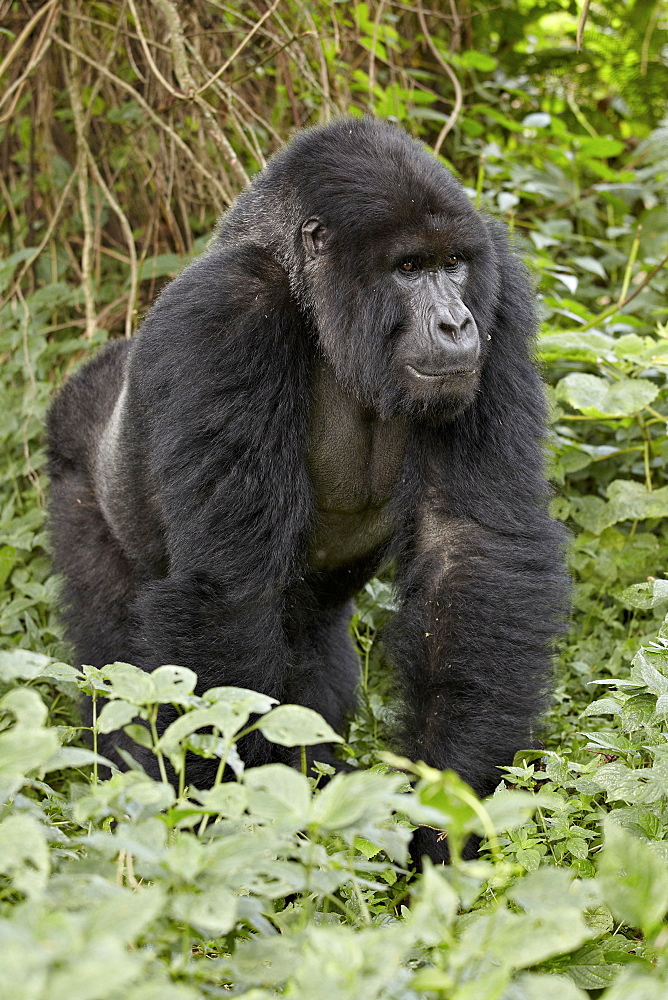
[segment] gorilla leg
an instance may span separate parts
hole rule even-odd
[[[101,433],[109,418],[120,390],[128,342],[114,341],[69,381],[54,402],[48,417],[48,453],[51,482],[50,507],[50,526],[54,568],[63,578],[64,615],[67,637],[74,648],[77,662],[99,667],[119,659],[131,660],[128,623],[128,612],[138,584],[137,573],[114,538],[99,505],[94,485],[93,468]]]
[[[137,585],[135,571],[112,536],[96,501],[91,484],[85,475],[72,472],[53,484],[51,493],[52,519],[51,539],[55,569],[63,575],[62,593],[67,637],[74,648],[76,663],[100,667],[118,660],[132,663],[134,657],[128,613]],[[122,732],[98,737],[99,752],[120,766],[124,763],[116,751],[120,746],[132,755],[153,778],[159,778],[158,763],[149,751],[139,746]],[[92,725],[92,701],[86,697],[82,713],[85,725]]]
[[[67,637],[74,647],[77,663],[100,667],[117,660],[133,661],[128,622],[128,609],[134,596],[137,583],[135,572],[113,537],[98,506],[90,480],[83,472],[71,471],[53,484],[51,494],[51,539],[54,567],[64,577],[62,586]]]

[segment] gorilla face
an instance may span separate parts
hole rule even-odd
[[[301,224],[301,238],[309,264],[306,269],[312,289],[312,307],[322,348],[341,380],[383,416],[399,413],[449,419],[472,403],[479,384],[494,297],[497,282],[489,238],[482,219],[467,205],[466,217],[455,219],[432,214],[401,229],[395,225],[369,227],[353,246],[349,233],[344,235],[331,228],[324,219],[313,217]]]
[[[457,410],[472,401],[479,379],[481,350],[478,329],[472,313],[462,300],[462,287],[466,282],[467,265],[455,252],[447,252],[443,258],[413,254],[399,261],[394,273],[398,294],[403,302],[406,319],[404,329],[395,342],[393,362],[398,378],[404,380],[408,395],[428,403],[449,400],[449,409]]]

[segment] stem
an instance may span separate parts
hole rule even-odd
[[[645,426],[644,422],[640,414],[636,414],[636,421],[640,429],[643,440],[643,450],[645,473],[646,487],[649,493],[653,488],[651,474],[649,448],[650,450],[650,438]]]
[[[647,441],[644,446],[644,459],[646,483],[648,491],[651,492],[653,488],[652,484],[649,451],[649,442]]]
[[[184,749],[182,752],[182,762],[181,767],[179,773],[179,781],[178,792],[179,798],[183,798],[185,794],[185,781],[186,759],[186,753]]]
[[[81,284],[84,298],[86,325],[84,336],[89,340],[94,336],[97,325],[93,268],[93,253],[95,241],[93,222],[90,211],[89,191],[88,149],[85,137],[85,122],[80,85],[81,83],[78,59],[74,53],[70,53],[69,61],[63,57],[66,84],[69,94],[75,133],[77,154],[76,165],[80,212],[84,236],[80,262],[81,272]]]
[[[631,280],[633,268],[638,254],[640,239],[640,234],[643,226],[639,225],[636,230],[636,234],[633,241],[629,258],[626,267],[622,287],[617,306],[620,308],[626,297]]]
[[[149,721],[153,743],[153,750],[157,757],[161,779],[163,783],[168,784],[168,780],[165,767],[163,752],[158,747],[159,737],[157,731],[157,720],[158,706],[156,705],[151,710],[149,717]]]
[[[98,767],[97,756],[98,752],[97,713],[97,695],[95,690],[93,687],[92,698],[92,725],[93,747],[93,751],[95,755],[95,759],[93,763],[93,784],[98,785]]]
[[[502,859],[499,845],[495,830],[487,811],[474,795],[461,790],[458,794],[460,799],[472,808],[480,820],[484,830],[486,839],[489,843],[491,851],[497,861]],[[453,864],[457,865],[462,862],[460,857],[455,861],[453,857]]]
[[[418,0],[418,17],[424,38],[433,54],[452,84],[454,92],[454,105],[451,113],[440,132],[433,149],[435,157],[439,154],[443,141],[454,125],[463,107],[463,94],[461,85],[450,64],[444,59],[435,43],[427,25],[426,16],[421,0]]]
[[[485,157],[483,154],[480,158],[477,175],[476,188],[476,195],[475,206],[479,211],[482,201],[483,185],[485,172]]]

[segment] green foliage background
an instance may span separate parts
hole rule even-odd
[[[0,995],[15,1000],[185,1000],[220,996],[403,1000],[663,1000],[668,988],[668,701],[667,552],[668,286],[668,12],[653,0],[592,2],[585,19],[569,0],[488,4],[463,0],[433,7],[395,2],[160,0],[101,2],[4,0],[0,5],[0,586]],[[366,768],[316,788],[303,775],[277,765],[244,772],[233,745],[254,712],[268,737],[284,745],[318,744],[327,734],[320,719],[245,691],[220,687],[197,699],[189,669],[165,667],[149,677],[125,665],[79,672],[65,664],[44,527],[43,417],[55,387],[108,337],[129,335],[164,281],[205,245],[217,216],[296,128],[345,113],[386,116],[433,148],[462,180],[476,206],[507,221],[537,278],[543,317],[539,349],[554,408],[551,458],[556,514],[571,526],[575,616],[558,660],[556,698],[545,723],[546,750],[521,753],[497,793],[482,805],[456,777],[382,756],[383,729],[392,711],[391,685],[374,635],[393,607],[388,582],[374,581],[361,596],[354,626],[363,661],[361,705],[341,752]],[[182,774],[177,792],[135,770],[100,781],[98,757],[83,746],[74,702],[80,690],[109,699],[96,718],[96,733],[127,727]],[[418,821],[448,830],[453,866],[408,877],[406,845]],[[238,778],[203,793],[189,787],[182,765],[186,748],[228,761]],[[158,704],[177,703],[183,715],[159,741],[154,727]],[[480,861],[460,862],[457,850],[472,830],[487,839]],[[417,776],[413,791],[397,764]]]

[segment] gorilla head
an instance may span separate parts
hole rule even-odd
[[[311,320],[322,351],[340,382],[383,417],[404,413],[412,416],[453,417],[473,401],[480,379],[499,281],[493,236],[452,175],[417,143],[393,126],[370,120],[346,119],[323,128],[304,131],[278,154],[224,220],[220,236],[258,237],[282,262],[294,293]],[[271,218],[261,210],[271,200]]]

